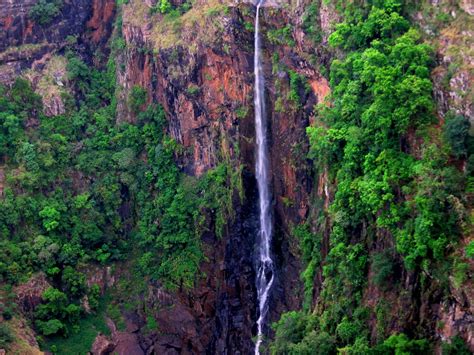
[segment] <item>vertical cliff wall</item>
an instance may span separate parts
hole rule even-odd
[[[156,101],[163,105],[168,114],[170,134],[184,147],[184,152],[178,158],[183,170],[189,174],[198,176],[225,160],[229,161],[234,169],[242,169],[245,196],[243,204],[235,200],[236,217],[221,240],[211,239],[207,248],[224,251],[212,254],[212,260],[222,268],[221,273],[207,272],[209,280],[217,280],[216,288],[208,290],[215,302],[213,315],[203,315],[215,328],[211,339],[201,339],[203,345],[218,352],[250,352],[256,317],[254,277],[254,258],[256,222],[256,195],[253,169],[255,146],[253,108],[253,34],[248,25],[253,22],[254,9],[248,4],[227,7],[222,3],[195,2],[192,8],[174,23],[165,16],[150,13],[151,6],[138,1],[132,1],[123,7],[123,35],[127,45],[121,59],[123,66],[118,75],[123,99],[118,120],[133,121],[135,116],[127,110],[125,103],[128,93],[136,84],[146,89],[149,102]],[[264,36],[264,68],[267,84],[266,96],[270,126],[270,142],[272,182],[276,228],[274,247],[278,263],[278,275],[271,302],[271,321],[277,320],[280,312],[300,307],[302,290],[299,278],[300,269],[295,241],[289,237],[292,225],[301,221],[308,213],[308,195],[311,190],[310,167],[306,159],[307,146],[305,132],[313,107],[329,91],[325,79],[303,59],[300,48],[270,43]],[[276,112],[273,107],[278,98],[285,101],[290,89],[290,71],[309,78],[312,84],[310,88],[303,86],[293,88],[301,98],[301,110],[289,107]],[[290,13],[277,7],[266,7],[263,16],[264,30],[283,27]],[[277,53],[283,60],[272,64],[272,57]]]

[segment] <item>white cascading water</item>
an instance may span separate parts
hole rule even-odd
[[[260,230],[259,251],[259,255],[257,263],[257,271],[256,284],[259,309],[257,324],[258,331],[254,354],[259,355],[259,348],[263,339],[263,328],[269,308],[268,301],[269,292],[273,283],[274,277],[274,267],[270,252],[270,248],[272,233],[271,204],[271,198],[269,186],[269,166],[267,154],[267,142],[265,118],[264,87],[264,81],[262,69],[259,27],[259,16],[260,8],[265,0],[257,0],[256,16],[255,23],[255,42],[254,65],[255,87],[254,99],[257,148],[256,167],[256,177],[258,186],[259,198]]]

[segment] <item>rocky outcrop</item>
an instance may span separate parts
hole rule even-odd
[[[437,59],[435,68],[432,72],[432,78],[434,85],[434,95],[436,99],[439,117],[444,117],[448,111],[462,115],[474,122],[473,89],[474,85],[474,58],[472,52],[474,33],[473,23],[474,9],[470,1],[451,2],[446,0],[433,2],[430,11],[422,11],[412,14],[412,20],[417,23],[424,32],[426,38],[436,50]],[[443,17],[450,20],[442,22],[437,19]]]
[[[109,337],[102,334],[97,335],[91,350],[92,355],[105,355],[109,354],[126,355],[144,355],[145,353],[139,342],[139,336],[135,332],[139,328],[131,329],[127,329],[127,331],[118,331],[114,323],[111,319],[107,319],[107,324],[111,332],[111,336]]]
[[[30,278],[26,283],[19,285],[15,287],[14,292],[16,296],[16,302],[24,313],[31,315],[35,309],[42,301],[42,296],[45,290],[51,286],[49,282],[46,280],[46,276],[42,273],[38,273]]]
[[[86,24],[87,33],[86,31],[85,36],[89,41],[89,45],[92,45],[96,47],[103,47],[107,42],[110,36],[113,26],[116,8],[116,2],[113,0],[92,0],[92,15]]]
[[[92,347],[91,351],[92,355],[106,355],[111,354],[114,350],[116,346],[116,344],[114,343],[107,337],[101,334],[99,334],[96,338],[92,346]]]
[[[23,0],[21,1],[4,1],[0,6],[0,83],[10,83],[25,70],[32,68],[39,76],[43,75],[42,70],[55,55],[62,52],[67,46],[74,46],[92,61],[92,54],[97,50],[107,54],[106,44],[111,34],[115,13],[115,0],[71,0],[63,1],[59,14],[45,24],[36,23],[29,14],[38,0]],[[64,113],[64,106],[59,96],[51,95],[45,102],[46,114],[51,115]]]
[[[115,284],[116,280],[116,275],[112,272],[112,268],[109,266],[104,267],[96,265],[90,265],[81,270],[86,276],[86,283],[89,288],[94,285],[98,285],[102,294],[106,294],[104,293]]]

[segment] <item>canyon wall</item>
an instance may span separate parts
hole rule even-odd
[[[117,8],[114,0],[65,0],[60,13],[46,26],[35,23],[28,15],[36,0],[0,1],[0,82],[10,84],[16,76],[23,75],[30,79],[37,92],[42,94],[46,115],[57,115],[65,112],[61,92],[72,92],[66,73],[65,52],[72,47],[89,63],[101,67],[109,53],[110,37],[114,31],[123,37],[124,45],[116,57],[118,93],[117,124],[138,120],[128,104],[130,91],[137,86],[146,89],[147,103],[159,103],[165,109],[168,122],[167,131],[183,148],[176,158],[182,171],[191,176],[201,176],[221,162],[228,162],[233,169],[242,172],[243,192],[235,191],[233,198],[235,219],[228,221],[222,238],[208,231],[202,236],[206,258],[201,268],[203,276],[192,290],[167,291],[158,284],[150,284],[144,300],[154,310],[159,331],[144,332],[144,313],[137,309],[125,313],[128,330],[96,344],[124,353],[141,352],[166,354],[183,353],[250,353],[253,348],[252,338],[255,334],[256,304],[254,249],[258,221],[254,172],[255,137],[253,111],[253,7],[247,2],[213,1],[196,0],[191,8],[178,19],[171,19],[153,11],[156,0],[131,0]],[[303,222],[312,214],[325,213],[333,197],[335,188],[324,173],[314,177],[311,163],[307,158],[309,146],[305,128],[313,121],[314,106],[321,103],[330,92],[326,71],[331,59],[342,54],[327,48],[327,37],[340,16],[331,5],[321,4],[316,20],[322,40],[316,45],[302,29],[305,10],[311,1],[294,3],[270,2],[262,11],[263,34],[291,25],[289,32],[275,39],[263,37],[263,55],[270,142],[271,174],[275,227],[273,246],[278,270],[270,301],[271,308],[270,321],[277,321],[281,313],[302,308],[303,287],[300,277],[302,265],[298,243],[292,232],[293,227]],[[369,283],[363,300],[367,306],[374,307],[382,297],[393,302],[394,312],[413,307],[396,322],[389,325],[390,330],[403,330],[415,324],[423,324],[441,339],[460,333],[474,350],[472,282],[452,293],[452,299],[442,300],[433,288],[430,294],[419,294],[418,281],[411,273],[402,273],[407,295],[385,294]],[[454,55],[449,51],[472,41],[472,29],[461,29],[455,23],[436,40],[438,47],[437,67],[433,72],[440,121],[449,108],[472,118],[472,55]],[[326,221],[315,227],[324,234],[322,255],[327,252],[330,222]],[[312,303],[316,305],[322,282],[320,270],[316,277]],[[117,265],[116,278],[127,274],[125,265]],[[471,16],[472,10],[467,3],[467,9],[458,10],[461,17]],[[383,249],[386,245],[381,242],[373,246],[372,252]],[[414,14],[415,19],[430,22],[421,14]],[[436,326],[437,320],[445,323],[443,329]],[[456,63],[461,69],[453,71],[451,63]],[[183,1],[172,1],[173,5],[182,5]],[[98,283],[107,284],[101,277]]]

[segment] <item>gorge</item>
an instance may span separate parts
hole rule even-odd
[[[473,8],[469,1],[288,0],[0,0],[0,353],[29,354],[470,354],[474,349],[473,130]]]

